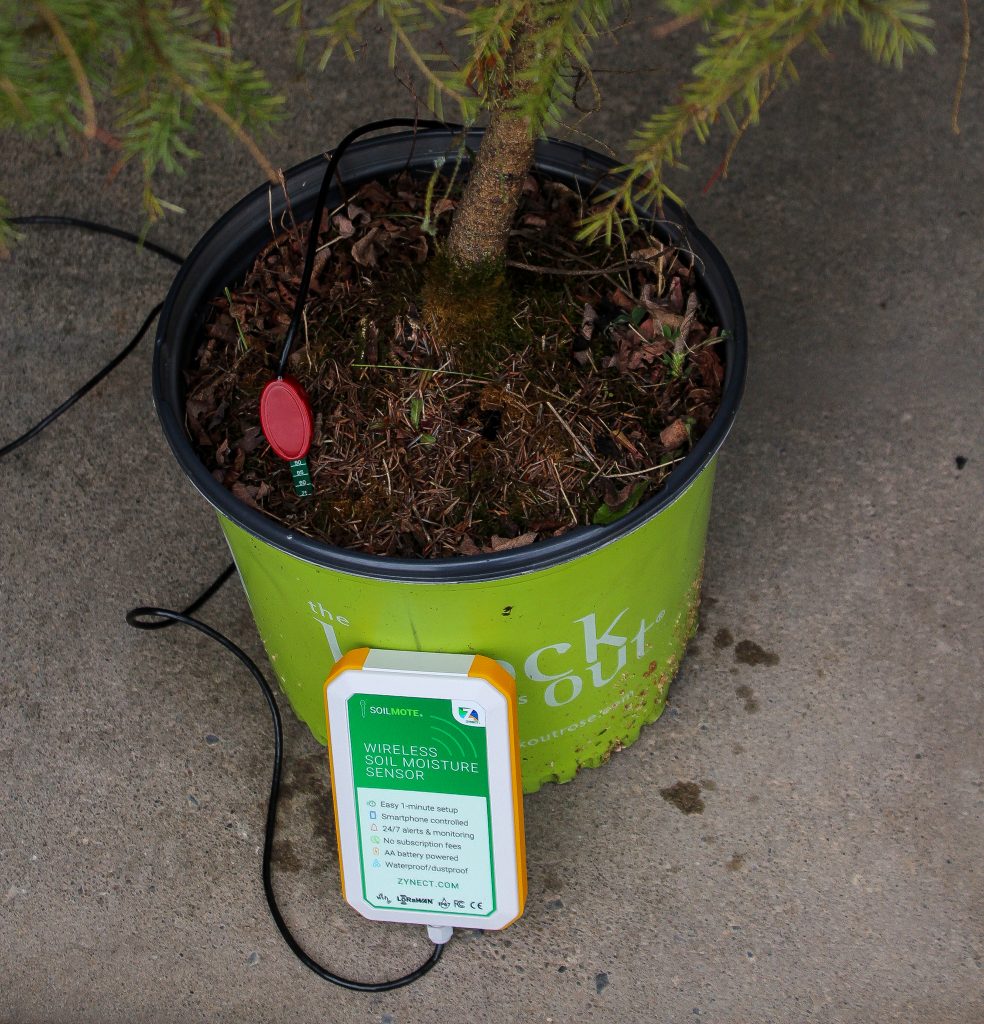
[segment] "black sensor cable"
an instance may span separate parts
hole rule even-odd
[[[423,977],[437,964],[443,954],[444,944],[436,944],[429,958],[416,969],[397,979],[380,982],[360,982],[337,975],[317,963],[301,946],[288,927],[278,906],[272,884],[272,854],[281,782],[283,751],[283,732],[281,715],[270,684],[253,660],[237,645],[221,633],[201,621],[181,612],[155,607],[136,607],[126,614],[127,623],[137,629],[158,629],[178,623],[192,627],[230,651],[250,672],[262,692],[270,712],[274,735],[273,768],[267,807],[262,860],[262,878],[265,897],[275,924],[287,945],[302,963],[323,980],[353,991],[380,992],[401,988]]]
[[[436,943],[426,962],[404,976],[385,982],[360,982],[337,975],[316,962],[293,936],[278,906],[272,883],[272,859],[283,762],[283,730],[281,717],[272,688],[254,661],[237,645],[221,633],[191,616],[216,593],[232,575],[235,567],[230,563],[211,584],[182,611],[145,606],[132,609],[126,614],[126,622],[132,627],[143,630],[158,630],[178,623],[196,629],[234,654],[250,672],[260,688],[270,711],[274,734],[274,752],[272,776],[266,816],[262,862],[262,879],[265,897],[273,920],[284,941],[299,960],[320,978],[346,989],[363,992],[391,991],[408,985],[426,975],[441,959],[446,943]],[[321,220],[331,181],[340,158],[350,143],[363,134],[391,127],[411,127],[458,130],[460,126],[409,118],[393,118],[374,122],[348,134],[332,153],[317,199],[301,282],[281,357],[279,374],[286,365],[303,312],[311,277]],[[108,376],[138,345],[163,307],[160,302],[149,313],[138,331],[120,352],[74,393],[26,432],[0,448],[0,458],[8,455],[39,434]],[[129,241],[179,265],[183,263],[182,257],[131,232],[100,223],[68,216],[33,215],[11,218],[10,223],[21,226],[42,225],[79,228]]]
[[[101,234],[123,239],[179,265],[183,264],[184,258],[170,250],[129,231],[86,219],[63,215],[26,215],[7,219],[9,223],[19,226],[41,226],[74,227],[94,233]]]
[[[393,127],[409,127],[422,130],[447,130],[458,133],[464,126],[435,120],[396,117],[375,121],[351,131],[330,154],[325,173],[316,200],[301,279],[279,360],[277,375],[283,377],[303,317],[317,250],[321,222],[332,180],[336,176],[339,162],[351,143],[366,134]],[[137,347],[163,306],[160,302],[148,315],[136,334],[117,354],[90,379],[40,421],[12,441],[0,447],[0,458],[10,454],[39,434],[108,376]],[[130,231],[90,220],[70,216],[37,214],[9,218],[8,223],[17,226],[41,226],[72,227],[125,240],[179,265],[184,263],[183,257]]]
[[[39,434],[95,387],[117,367],[136,347],[145,335],[162,308],[164,303],[158,303],[147,315],[138,331],[122,349],[90,379],[37,423],[12,441],[0,447],[0,458],[7,456]],[[183,257],[164,247],[146,240],[132,232],[99,222],[65,215],[29,215],[9,218],[9,223],[19,226],[39,226],[71,227],[128,241],[178,265],[184,264]],[[216,593],[233,574],[235,565],[229,564],[219,575],[181,614],[189,615],[194,613]],[[151,628],[162,628],[171,623],[163,622]]]
[[[158,303],[147,315],[137,332],[123,348],[90,379],[37,423],[12,441],[0,447],[0,458],[7,456],[38,435],[109,375],[136,347],[145,335],[162,308],[164,303]],[[183,257],[164,247],[144,239],[135,233],[106,224],[72,216],[56,215],[29,215],[10,218],[9,223],[19,226],[48,226],[77,228],[94,233],[118,238],[130,242],[178,265],[184,264]],[[230,563],[188,608],[183,609],[183,614],[191,614],[196,611],[218,591],[234,572],[234,566]],[[170,624],[161,622],[156,628]]]
[[[321,222],[331,184],[337,172],[340,160],[351,143],[362,136],[380,130],[397,127],[409,127],[420,130],[447,130],[458,133],[464,129],[462,125],[427,119],[395,117],[371,122],[353,130],[344,137],[331,153],[314,206],[304,264],[290,323],[285,336],[278,367],[277,376],[283,378],[303,315],[317,251]]]
[[[10,454],[39,434],[108,376],[138,345],[161,310],[163,303],[159,303],[151,310],[134,336],[119,352],[92,377],[63,402],[37,423],[12,441],[0,447],[0,458]],[[78,228],[95,233],[116,237],[133,243],[178,265],[183,264],[183,258],[170,250],[151,242],[143,240],[134,233],[105,224],[71,216],[41,215],[32,215],[10,218],[9,223],[19,226],[30,226],[41,225]]]

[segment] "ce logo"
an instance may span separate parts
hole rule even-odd
[[[483,901],[471,901],[469,905],[472,910],[483,910]]]

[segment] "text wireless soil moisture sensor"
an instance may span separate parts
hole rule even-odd
[[[515,682],[508,672],[491,659],[481,656],[362,649],[350,652],[338,662],[324,686],[334,806],[344,897],[360,913],[369,919],[427,925],[433,942],[446,942],[453,927],[503,929],[522,914],[527,888]]]

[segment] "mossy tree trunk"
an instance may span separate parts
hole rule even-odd
[[[503,271],[509,234],[515,218],[525,179],[533,163],[534,147],[529,119],[516,111],[509,102],[510,96],[504,95],[491,106],[490,120],[455,213],[443,258],[437,260],[424,289],[424,313],[437,346],[455,354],[460,365],[473,370],[484,369],[490,337],[501,335],[511,319],[511,300]],[[519,20],[504,81],[516,83],[529,65],[534,45],[534,27],[531,4]]]
[[[516,112],[510,103],[511,96],[504,95],[491,107],[491,117],[462,198],[454,217],[448,244],[448,254],[452,262],[461,270],[491,264],[501,264],[505,257],[508,234],[515,217],[524,181],[533,161],[533,142],[529,119]],[[519,83],[533,56],[535,27],[532,3],[519,18],[508,67],[502,81],[513,83],[513,88],[523,88]]]
[[[448,255],[456,266],[462,269],[492,264],[501,264],[505,257],[508,235],[513,223],[522,191],[523,183],[532,165],[534,150],[529,121],[508,107],[501,105],[494,109],[460,203],[455,213],[448,243]],[[517,63],[529,45],[525,39],[519,39]]]

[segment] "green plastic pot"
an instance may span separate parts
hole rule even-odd
[[[718,252],[679,209],[664,207],[656,231],[693,252],[702,288],[726,333],[723,404],[709,429],[655,497],[612,525],[587,527],[521,549],[486,555],[420,560],[380,557],[341,549],[295,533],[241,502],[215,480],[196,455],[184,426],[184,370],[200,338],[208,301],[241,278],[287,209],[281,188],[262,187],[243,199],[208,231],[182,266],[161,313],[154,355],[154,398],[167,440],[186,474],[217,511],[273,668],[293,708],[318,740],[325,742],[322,687],[333,663],[354,647],[485,654],[504,663],[517,678],[524,790],[534,791],[547,781],[567,781],[582,767],[596,766],[636,739],[643,725],[657,718],[697,620],[704,550],[717,451],[728,433],[741,397],[746,365],[746,330],[742,305],[733,277]],[[347,189],[408,167],[423,174],[458,154],[448,131],[401,133],[351,146],[339,165]],[[537,170],[585,193],[604,187],[614,165],[608,159],[576,145],[546,140],[536,147]],[[326,163],[320,156],[287,172],[286,180],[294,217],[310,216]],[[474,152],[481,136],[476,131],[468,141]]]

